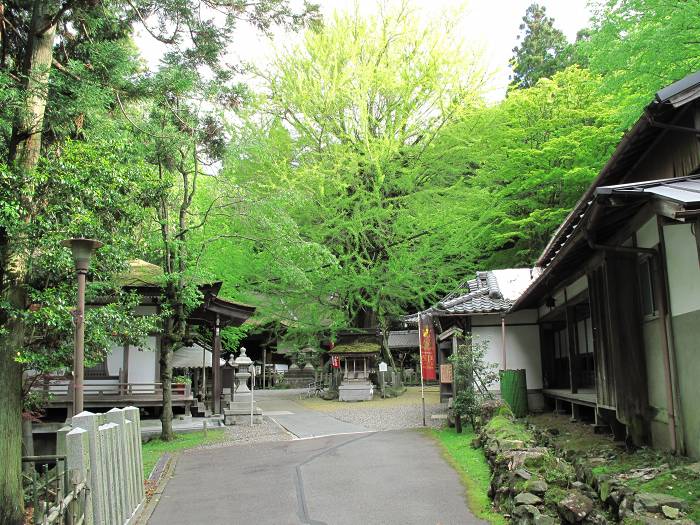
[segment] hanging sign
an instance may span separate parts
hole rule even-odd
[[[334,368],[340,368],[340,357],[336,355],[332,355],[334,356],[331,356],[331,366]]]
[[[425,315],[421,315],[419,324],[420,328],[420,341],[419,339],[422,370],[422,376],[424,380],[436,380],[436,348],[435,333],[431,316]]]

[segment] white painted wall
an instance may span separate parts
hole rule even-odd
[[[539,328],[536,324],[513,326],[509,326],[510,322],[522,322],[514,320],[519,316],[508,314],[506,318],[506,345],[507,367],[511,369],[525,369],[526,371],[528,389],[542,389],[542,381],[540,351]],[[500,323],[500,314],[472,316],[472,335],[478,340],[486,342],[488,346],[487,355],[488,361],[502,366],[502,335]],[[534,318],[536,311],[523,312],[528,316]],[[499,385],[497,381],[490,389],[498,391]]]
[[[118,376],[123,363],[123,356],[124,350],[123,345],[116,346],[115,344],[111,349],[107,356],[107,366],[108,372],[110,376]]]
[[[583,291],[587,290],[588,284],[587,280],[587,276],[584,275],[566,287],[567,298],[570,299],[574,297]],[[561,304],[560,302],[556,304]]]
[[[689,224],[664,225],[664,233],[667,261],[671,315],[676,316],[695,311],[700,310],[700,267],[698,263],[698,255],[696,241]]]
[[[157,356],[156,347],[156,336],[148,336],[145,343],[141,348],[133,346],[129,347],[129,375],[128,379],[129,383],[152,383],[157,381],[155,376],[156,370],[156,360]],[[133,389],[146,392],[154,390],[146,387],[137,388]]]
[[[129,346],[128,376],[127,381],[130,383],[149,383],[158,382],[158,378],[156,378],[156,361],[157,357],[156,346],[156,336],[148,336],[143,347]],[[123,346],[114,346],[107,357],[107,364],[109,375],[118,376],[119,372],[123,365]],[[139,388],[134,389],[146,392],[153,392],[152,388],[143,387]]]
[[[658,227],[656,214],[654,216],[636,231],[637,245],[642,248],[654,248],[659,242]]]

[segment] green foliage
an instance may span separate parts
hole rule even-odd
[[[470,111],[465,119],[443,129],[425,160],[426,169],[434,173],[458,173],[471,165],[473,171],[467,176],[465,194],[461,195],[460,212],[467,219],[460,226],[469,233],[458,238],[465,258],[482,269],[532,265],[551,235],[607,160],[619,135],[610,99],[600,95],[600,77],[573,65],[549,79],[542,79],[534,88],[513,90],[506,100],[495,107]]]
[[[41,372],[50,372],[70,367],[73,351],[73,330],[71,312],[74,307],[76,289],[73,263],[70,251],[60,245],[61,240],[72,237],[89,237],[108,240],[106,246],[99,251],[92,262],[87,293],[87,303],[109,296],[111,300],[97,308],[88,308],[86,312],[86,366],[102,361],[112,344],[140,344],[144,336],[154,329],[155,319],[133,315],[139,299],[136,295],[127,293],[114,284],[117,276],[125,271],[127,255],[138,247],[132,237],[133,230],[144,218],[143,207],[152,192],[150,174],[135,156],[134,148],[114,136],[106,140],[96,140],[89,143],[68,140],[42,158],[37,170],[25,176],[0,165],[0,196],[5,206],[0,214],[5,232],[15,239],[15,245],[30,257],[26,289],[30,308],[21,310],[5,305],[8,316],[23,318],[27,332],[25,345],[17,353],[16,360],[26,367]],[[33,211],[33,221],[27,222],[20,210],[22,203],[19,198],[21,188],[30,188],[39,206]]]
[[[511,87],[520,88],[528,88],[533,86],[542,78],[551,78],[553,74],[571,64],[571,50],[564,34],[554,26],[554,19],[546,15],[546,8],[538,3],[533,3],[527,8],[526,13],[519,28],[521,33],[518,37],[520,44],[513,49],[514,56],[511,60],[511,65],[513,72]]]
[[[186,375],[174,375],[172,378],[172,383],[175,384],[191,384],[192,381],[190,377]]]
[[[514,419],[514,415],[512,411],[508,405],[504,404],[497,409],[496,414],[496,415],[505,417],[510,419]]]
[[[485,358],[488,351],[488,342],[474,339],[470,334],[465,337],[465,343],[458,346],[457,350],[448,358],[453,367],[453,373],[456,390],[456,394],[453,401],[454,410],[462,416],[466,416],[474,426],[480,411],[481,404],[489,395],[488,388],[498,380],[497,369],[497,364],[487,362]]]
[[[479,59],[460,45],[452,21],[443,20],[426,23],[406,6],[374,17],[361,17],[357,12],[335,16],[322,28],[307,32],[301,45],[280,52],[271,70],[259,72],[265,87],[258,111],[246,120],[231,148],[225,171],[256,205],[275,210],[251,232],[254,241],[245,253],[245,246],[227,247],[257,270],[247,285],[266,298],[261,308],[282,315],[288,332],[320,331],[349,326],[388,326],[389,319],[428,296],[447,279],[452,286],[459,262],[432,248],[446,238],[436,226],[445,221],[434,214],[435,199],[452,192],[452,181],[439,181],[434,188],[419,169],[419,160],[441,127],[455,118],[463,106],[477,103],[484,77]],[[270,279],[263,278],[271,270],[281,272]],[[277,240],[286,243],[283,252]],[[246,214],[257,212],[244,207]]]
[[[600,87],[601,93],[611,96],[621,128],[626,129],[638,118],[644,106],[648,104],[657,90],[700,69],[700,53],[698,53],[700,29],[700,3],[692,1],[660,0],[606,0],[599,3],[594,11],[593,25],[587,38],[577,44],[577,54],[585,59],[591,70],[603,78]]]

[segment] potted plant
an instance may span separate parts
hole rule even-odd
[[[176,389],[179,393],[180,392],[186,393],[187,385],[190,385],[192,381],[190,377],[186,375],[177,375],[172,377],[172,387]]]

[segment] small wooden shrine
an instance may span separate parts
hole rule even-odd
[[[373,385],[370,379],[370,375],[375,369],[380,356],[381,346],[375,341],[357,340],[356,341],[339,344],[330,350],[331,356],[336,356],[340,361],[340,370],[342,374],[342,380],[339,390],[339,401],[356,401],[371,400],[374,392]]]

